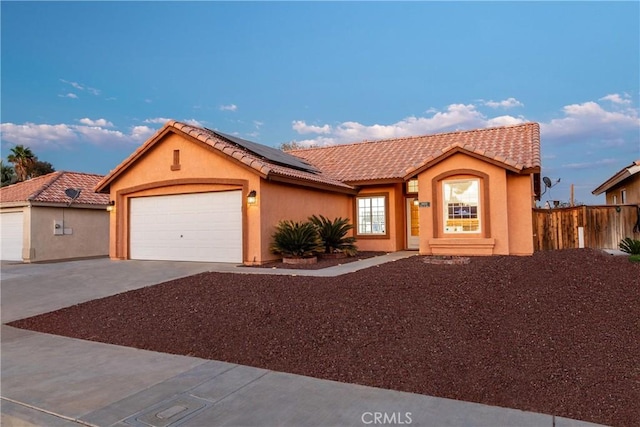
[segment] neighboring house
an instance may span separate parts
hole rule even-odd
[[[450,254],[479,255],[506,254],[527,255],[533,253],[532,208],[540,189],[540,147],[539,124],[533,123],[496,128],[307,149],[285,152],[218,132],[171,120],[100,182],[95,191],[109,193],[115,208],[111,213],[110,257],[116,259],[157,259],[226,262],[257,264],[279,258],[269,252],[275,226],[282,219],[303,221],[313,214],[321,214],[329,218],[346,217],[353,222],[358,248],[364,251],[394,251],[417,248],[421,254]]]
[[[612,205],[623,204],[640,204],[640,160],[636,160],[635,162],[619,171],[594,190],[592,193],[597,196],[605,192],[606,204]]]
[[[0,256],[1,260],[33,262],[104,256],[108,256],[109,222],[109,214],[106,209],[109,201],[109,195],[95,193],[93,189],[104,176],[84,173],[59,171],[8,186],[0,188]]]

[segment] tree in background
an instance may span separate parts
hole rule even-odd
[[[31,178],[47,174],[56,171],[50,162],[40,161],[29,148],[22,145],[18,145],[10,149],[11,153],[7,157],[8,162],[12,163],[13,167],[2,164],[2,185],[8,185],[17,182],[21,182]]]
[[[50,173],[55,172],[55,168],[53,167],[51,163],[44,161],[37,160],[36,156],[33,166],[31,170],[30,177],[33,178],[39,176],[45,175]]]
[[[0,187],[4,187],[4,186],[13,184],[17,181],[17,177],[15,175],[13,167],[9,165],[6,165],[0,158],[1,180]]]
[[[22,145],[18,145],[11,149],[11,154],[7,155],[7,160],[12,163],[18,182],[24,181],[29,178],[29,173],[35,161],[35,156],[29,148]]]

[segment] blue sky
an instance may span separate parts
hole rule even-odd
[[[604,204],[604,196],[593,197],[591,191],[614,173],[640,158],[640,2],[29,2],[1,2],[1,136],[2,158],[16,143],[30,147],[40,159],[51,162],[56,169],[107,174],[169,119],[190,122],[272,146],[293,141],[306,145],[324,145],[506,125],[529,121],[540,122],[542,131],[543,175],[562,181],[543,197],[568,201],[570,183],[575,185],[576,202]]]

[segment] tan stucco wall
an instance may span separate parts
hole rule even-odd
[[[420,207],[420,254],[460,255],[525,254],[533,253],[531,209],[533,205],[531,180],[530,176],[509,175],[505,169],[464,154],[458,153],[429,168],[419,175],[419,201],[430,202],[431,207]],[[455,179],[476,177],[481,179],[481,208],[483,225],[481,234],[465,234],[445,233],[442,229],[443,204],[441,190],[442,179]]]
[[[621,198],[620,191],[624,189],[627,197],[626,204],[640,204],[640,174],[637,174],[624,181],[620,184],[612,188],[606,192],[606,204],[616,204],[613,200],[614,195],[617,196],[617,204],[621,204]]]
[[[107,256],[108,252],[109,222],[109,214],[103,209],[51,207],[32,206],[25,209],[25,231],[26,235],[23,248],[23,258],[25,262],[35,262],[77,258]],[[54,221],[59,221],[65,234],[60,235],[54,235]]]

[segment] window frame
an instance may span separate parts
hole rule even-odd
[[[384,192],[382,193],[368,193],[357,195],[354,199],[354,235],[359,239],[382,239],[389,238],[389,192]],[[384,204],[384,233],[360,233],[360,214],[359,201],[362,199],[372,199],[374,198],[383,198]]]
[[[482,207],[481,180],[476,177],[462,178],[443,179],[441,183],[442,199],[442,216],[443,214],[442,231],[444,234],[465,235],[472,235],[481,234],[483,223]],[[453,218],[451,211],[452,207],[449,205],[462,204],[464,203],[453,203],[447,200],[445,188],[447,185],[451,185],[459,183],[469,183],[467,182],[475,183],[476,187],[476,199],[464,204],[469,207],[468,217],[462,216],[462,213],[456,216],[454,206]],[[450,221],[457,221],[461,222],[474,221],[478,223],[473,230],[447,230],[447,223]]]
[[[433,238],[490,238],[492,235],[491,218],[490,193],[489,189],[491,184],[490,176],[485,172],[473,169],[454,169],[439,174],[431,178],[431,182],[432,200],[434,200],[434,215],[432,216],[433,226]],[[479,201],[480,199],[479,211],[482,216],[482,223],[480,229],[477,233],[444,233],[444,227],[445,221],[443,207],[444,201],[444,197],[442,193],[442,182],[450,180],[458,180],[461,179],[479,179]]]
[[[620,190],[620,201],[623,205],[627,203],[626,190],[626,188]]]

